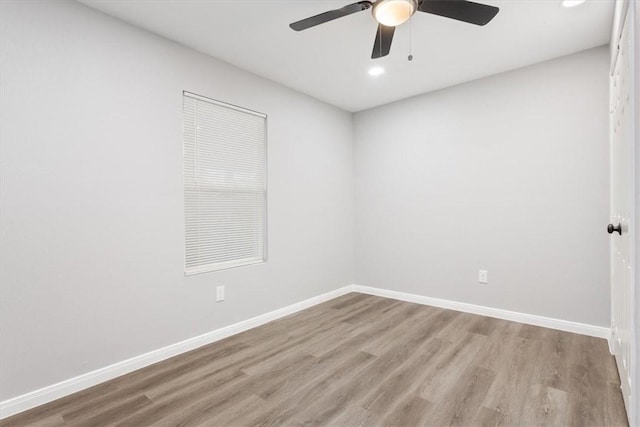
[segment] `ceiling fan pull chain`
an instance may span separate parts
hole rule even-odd
[[[409,22],[409,50],[408,61],[412,61],[413,60],[412,49],[412,17],[410,17]]]

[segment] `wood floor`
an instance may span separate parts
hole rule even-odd
[[[0,422],[1,426],[144,426],[148,425],[175,426],[331,425],[340,426],[449,426],[627,426],[617,372],[605,340],[426,306],[352,293],[268,324],[143,369]]]

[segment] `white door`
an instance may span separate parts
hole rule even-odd
[[[618,47],[618,52],[611,78],[611,104],[610,108],[611,144],[611,216],[608,230],[611,235],[611,265],[613,354],[615,354],[621,381],[621,388],[630,420],[631,420],[632,386],[632,379],[635,374],[633,338],[634,307],[633,270],[633,237],[634,169],[633,144],[634,140],[633,99],[633,51],[631,45],[633,26],[630,22],[633,12],[626,14]]]

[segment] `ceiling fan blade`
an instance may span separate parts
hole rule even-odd
[[[375,40],[371,58],[374,59],[378,58],[383,57],[389,54],[393,38],[395,27],[391,26],[385,26],[379,23],[378,27]]]
[[[339,9],[328,11],[302,20],[289,24],[290,28],[296,31],[301,31],[318,25],[324,23],[358,12],[368,9],[372,6],[372,3],[368,1],[361,1],[343,7]]]
[[[445,17],[477,25],[485,25],[493,19],[499,11],[498,7],[468,1],[458,0],[423,0],[418,7],[420,11]]]

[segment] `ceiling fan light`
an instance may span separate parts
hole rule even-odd
[[[394,27],[403,23],[411,17],[416,10],[416,4],[415,0],[380,0],[374,4],[373,15],[377,22],[385,26]]]
[[[564,0],[562,3],[563,6],[567,8],[569,8],[577,6],[585,2],[585,0]]]

